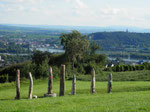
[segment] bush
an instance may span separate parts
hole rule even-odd
[[[27,78],[30,71],[31,73],[33,69],[31,63],[32,62],[26,62],[22,63],[13,65],[0,69],[0,77],[4,76],[3,77],[6,75],[4,74],[8,74],[8,82],[11,82],[16,80],[16,73],[17,69],[20,69],[20,78],[22,79],[23,78]],[[0,82],[1,84],[1,80]]]
[[[44,78],[48,76],[49,72],[47,71],[49,71],[49,67],[48,62],[49,62],[48,58],[46,59],[40,64],[39,65],[35,64],[34,68],[35,66],[34,70],[34,74],[35,78],[38,78],[36,79],[40,78]]]
[[[112,71],[116,72],[129,71],[143,70],[150,70],[150,63],[144,63],[140,65],[117,65],[113,67],[109,67],[103,70],[106,71]]]
[[[3,74],[5,75],[1,75],[0,78],[0,83],[3,83],[8,82],[8,74]]]

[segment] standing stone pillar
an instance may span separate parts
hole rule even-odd
[[[20,70],[18,68],[17,72],[16,81],[16,95],[15,99],[19,100],[20,98]]]
[[[72,93],[70,94],[75,95],[76,93],[76,76],[77,75],[73,74],[72,85]]]
[[[29,74],[30,82],[29,89],[29,93],[28,98],[31,99],[32,99],[33,87],[33,80],[31,72]]]
[[[59,96],[64,96],[65,90],[65,65],[61,65],[60,78],[60,89]]]
[[[53,79],[52,68],[51,66],[49,69],[49,73],[48,86],[48,94],[52,94]]]
[[[95,89],[95,72],[94,67],[91,72],[91,79],[92,77],[91,82],[91,93],[95,93],[96,92]]]
[[[112,89],[112,74],[110,72],[108,79],[108,93],[111,93]]]
[[[53,78],[52,67],[50,67],[49,70],[48,84],[48,92],[45,94],[43,95],[46,97],[56,97],[57,96],[56,93],[52,93],[53,83]]]

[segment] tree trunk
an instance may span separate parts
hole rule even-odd
[[[33,87],[33,80],[31,72],[29,74],[30,81],[29,92],[28,98],[31,99],[32,99]]]
[[[16,95],[15,99],[18,99],[19,101],[20,97],[20,70],[18,68],[17,72],[16,81]]]
[[[111,93],[112,89],[112,74],[110,72],[108,79],[108,93]]]
[[[59,96],[64,96],[65,90],[65,65],[61,65],[61,69],[60,80],[60,91]]]
[[[91,72],[91,78],[92,76],[91,83],[91,93],[95,93],[96,92],[95,89],[95,72],[94,67]]]
[[[48,86],[48,94],[52,94],[53,79],[52,68],[51,66],[49,69],[49,73]]]

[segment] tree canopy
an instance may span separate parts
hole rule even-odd
[[[90,50],[90,54],[95,54],[97,50],[98,50],[102,49],[100,45],[95,42],[97,41],[93,41],[90,46],[91,52]]]
[[[87,40],[85,35],[81,35],[81,33],[75,30],[73,31],[71,32],[73,33],[65,34],[64,33],[60,36],[61,42],[61,44],[64,45],[65,53],[70,61],[74,62],[77,61],[77,58],[81,59],[82,58],[83,58],[86,53],[88,53],[90,45],[89,41]]]

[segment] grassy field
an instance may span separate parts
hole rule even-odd
[[[113,74],[113,80],[116,81],[150,81],[150,70],[138,70],[140,71],[136,70],[138,71],[133,71],[119,72],[111,72]],[[107,81],[108,79],[108,75],[110,72],[103,72],[96,74],[96,80],[99,81]],[[89,75],[80,75],[76,78],[79,80],[84,81],[89,81],[91,80],[91,76]]]
[[[137,111],[144,112],[150,112],[150,82],[146,81],[137,81],[130,82],[132,81],[126,82],[113,82],[113,89],[112,94],[107,94],[107,82],[96,82],[96,94],[90,94],[90,81],[77,81],[77,95],[73,96],[68,94],[71,92],[71,81],[66,81],[65,85],[66,89],[65,96],[53,98],[48,97],[46,98],[42,96],[47,92],[47,80],[39,80],[34,82],[34,90],[33,95],[37,95],[39,99],[33,99],[31,100],[27,99],[28,94],[28,90],[29,82],[28,80],[21,83],[21,100],[14,100],[16,90],[15,87],[15,83],[10,83],[0,84],[0,112],[5,112],[9,111],[18,112],[139,112]],[[54,81],[53,92],[59,94],[59,81]]]

